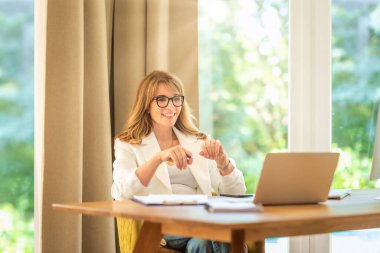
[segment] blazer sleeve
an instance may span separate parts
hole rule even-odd
[[[241,194],[245,194],[246,190],[245,182],[243,174],[237,167],[235,161],[231,158],[229,158],[235,169],[228,175],[224,176],[220,175],[219,170],[217,167],[216,162],[212,160],[209,160],[209,167],[212,186],[213,190],[220,194],[235,194],[233,195]]]
[[[116,139],[114,144],[115,158],[113,165],[113,181],[111,189],[111,193],[112,197],[116,200],[128,199],[145,189],[138,178],[135,173],[138,167],[137,162],[137,158],[133,148],[130,144],[123,142],[118,139]]]

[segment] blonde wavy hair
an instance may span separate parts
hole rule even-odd
[[[121,140],[133,144],[140,144],[143,138],[150,134],[152,130],[152,120],[148,111],[152,102],[159,85],[163,84],[178,92],[180,95],[184,95],[183,85],[179,79],[172,74],[162,71],[153,71],[144,78],[139,85],[133,107],[123,130],[117,137]],[[193,135],[200,139],[206,139],[207,136],[198,129],[194,124],[195,118],[192,114],[189,106],[185,99],[181,111],[175,124],[175,127],[185,134]]]

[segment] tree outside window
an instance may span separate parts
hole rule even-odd
[[[27,0],[0,0],[0,123],[0,248],[0,252],[33,252],[33,232],[34,228],[33,219],[33,134],[34,130],[33,125],[33,56],[34,52],[33,47],[33,1]]]

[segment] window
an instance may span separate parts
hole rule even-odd
[[[332,75],[333,93],[333,145],[344,154],[341,165],[338,171],[339,175],[334,182],[335,188],[363,188],[374,187],[374,182],[369,181],[369,175],[373,148],[374,128],[376,123],[377,107],[380,100],[380,4],[372,1],[340,1],[334,0],[333,5],[332,20],[333,24],[332,47],[332,53],[333,71]]]
[[[0,242],[0,252],[33,252],[33,232],[34,228],[33,221],[33,105],[33,38],[33,0],[0,0],[0,122]]]
[[[199,1],[199,68],[200,126],[202,130],[221,140],[229,155],[237,161],[239,168],[243,171],[249,193],[254,193],[265,153],[278,150],[286,150],[288,145],[288,1],[283,0],[263,1],[255,1],[239,0],[235,1],[221,0]],[[266,246],[268,252],[286,252],[288,240],[284,238],[268,239]]]
[[[341,152],[340,166],[337,171],[334,181],[334,188],[374,188],[376,182],[369,180],[370,167],[371,163],[377,111],[377,107],[380,100],[380,2],[374,1],[350,0],[352,1],[334,0],[332,4],[332,48],[333,122],[333,148]],[[380,233],[379,228],[374,230],[352,231],[332,234],[332,252],[336,253],[341,252],[379,252],[380,244],[378,240]]]

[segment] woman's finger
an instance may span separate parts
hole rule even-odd
[[[216,159],[217,158],[220,144],[219,143],[217,140],[214,140],[214,158]]]
[[[185,169],[187,165],[187,158],[186,153],[182,148],[180,149],[179,150],[182,161],[182,169]]]
[[[212,143],[211,140],[207,140],[206,143],[207,151],[210,158],[212,159],[213,153],[212,147]]]
[[[206,143],[207,142],[204,142],[201,147],[202,148],[203,156],[206,158],[210,158],[210,155],[207,148]]]
[[[190,151],[184,148],[182,148],[186,155],[186,160],[187,164],[192,164],[193,161],[192,154]]]
[[[182,164],[182,161],[179,154],[178,153],[177,149],[173,149],[171,153],[174,161],[174,165],[175,164],[177,168],[181,168]]]
[[[211,152],[210,149],[209,143],[207,139],[204,143],[205,153],[206,151],[207,157],[210,157]]]
[[[220,153],[220,150],[221,144],[219,140],[216,140],[216,150],[215,154],[216,152],[216,156],[217,158]]]
[[[210,140],[209,142],[210,150],[210,154],[212,159],[216,158],[215,157],[215,142],[214,140]]]

